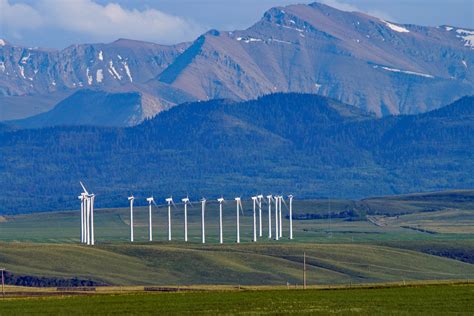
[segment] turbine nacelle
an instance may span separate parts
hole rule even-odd
[[[218,202],[221,203],[224,201],[224,198],[221,198],[217,199]]]
[[[150,197],[146,199],[149,204],[153,203],[154,202],[154,198],[152,197]]]

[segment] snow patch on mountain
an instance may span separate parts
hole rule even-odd
[[[102,50],[100,51],[98,56],[99,60],[103,61],[103,51]]]
[[[126,61],[123,61],[122,63],[125,69],[127,75],[131,83],[132,81],[133,83],[133,79],[128,65]]]
[[[0,40],[0,46],[5,46],[6,44],[5,40],[1,39]]]
[[[384,20],[381,20],[384,24],[392,30],[401,33],[407,33],[411,32],[409,30],[405,28],[391,23]]]
[[[3,61],[1,61],[0,64],[0,70],[3,72],[5,72],[5,65]]]
[[[462,29],[457,29],[456,32],[459,35],[455,35],[459,38],[460,38],[465,41],[464,47],[465,46],[470,47],[474,49],[474,31]]]
[[[103,71],[102,69],[98,69],[96,73],[96,81],[97,83],[101,83],[102,82],[104,77],[103,76]]]
[[[92,75],[89,74],[90,72],[88,67],[86,70],[86,75],[88,83],[88,85],[92,85],[93,79]]]
[[[299,28],[287,26],[285,25],[281,25],[282,27],[288,29],[296,31],[301,33],[305,31],[305,30]]]
[[[374,66],[375,69],[380,68],[387,71],[393,72],[419,76],[427,78],[434,78],[434,76],[427,74],[410,71],[397,69],[384,66]]]
[[[21,58],[21,62],[22,64],[26,64],[31,55],[29,52],[28,55],[24,57]]]
[[[113,77],[118,79],[119,80],[123,79],[122,78],[121,75],[117,72],[113,65],[113,61],[111,59],[109,62],[109,69],[108,69],[111,74]]]
[[[268,41],[271,42],[273,42],[285,44],[292,45],[293,43],[287,41],[275,39],[270,38]]]
[[[248,37],[246,38],[239,37],[238,36],[237,41],[244,41],[246,43],[257,42],[261,42],[264,40],[257,38]]]
[[[24,67],[20,65],[19,64],[20,74],[23,78],[24,79],[26,79],[24,72]]]
[[[468,68],[467,64],[465,60],[462,60],[462,64],[466,67],[464,68]]]
[[[446,32],[447,31],[451,31],[453,28],[454,27],[446,26],[445,27]]]

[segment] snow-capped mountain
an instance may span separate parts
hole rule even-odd
[[[309,5],[296,5],[268,10],[259,22],[245,31],[225,32],[211,31],[199,38],[158,77],[160,81],[185,90],[201,99],[223,97],[248,99],[260,95],[280,91],[316,93],[332,97],[374,112],[378,115],[421,112],[438,107],[464,95],[474,93],[474,31],[445,26],[436,28],[411,25],[399,25],[360,13],[341,11],[325,5],[316,3]]]
[[[186,101],[218,98],[249,99],[276,92],[296,92],[315,93],[334,98],[380,115],[424,112],[444,105],[462,96],[474,94],[474,30],[451,26],[429,27],[393,23],[361,13],[341,11],[319,3],[296,5],[269,9],[261,20],[246,30],[236,31],[209,31],[191,43],[168,46],[129,40],[119,40],[109,44],[74,45],[61,51],[13,46],[4,40],[0,41],[0,120],[17,119],[50,109],[58,101],[83,88],[118,93],[136,91],[156,99],[157,111]],[[24,108],[25,98],[36,100],[41,107],[32,108],[29,113]]]

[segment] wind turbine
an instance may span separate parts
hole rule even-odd
[[[154,203],[154,198],[152,197],[150,197],[146,199],[149,204],[149,240],[151,243],[152,239],[152,203]]]
[[[262,237],[262,199],[265,197],[261,194],[257,196],[258,200],[259,214],[259,237]]]
[[[243,214],[243,209],[240,196],[235,198],[236,202],[236,215],[237,233],[237,238],[236,242],[239,243],[240,243],[240,219],[239,206],[242,211]]]
[[[166,201],[168,204],[168,241],[171,241],[172,237],[171,222],[171,205],[174,204],[172,197],[168,198],[167,197]]]
[[[83,183],[80,180],[80,184],[84,191],[81,195],[82,196],[83,208],[84,232],[85,234],[84,238],[84,242],[88,245],[95,245],[94,230],[94,204],[95,194],[89,194]]]
[[[133,210],[133,206],[135,197],[133,195],[127,198],[130,202],[130,241],[133,242],[134,242],[134,225]]]
[[[222,197],[216,200],[219,202],[219,240],[220,244],[223,244],[223,224],[222,220],[223,206],[224,198]]]
[[[185,197],[187,198],[183,198],[182,201],[184,204],[184,239],[186,243],[188,240],[188,230],[187,213],[187,209],[188,203],[190,203],[189,197]]]
[[[257,196],[253,196],[252,198],[253,204],[253,242],[255,242],[257,241],[257,237],[256,220],[256,210]]]
[[[271,207],[272,195],[267,195],[268,203],[268,238],[271,239],[272,237],[272,229],[271,212]]]
[[[292,215],[292,209],[293,195],[290,195],[288,196],[289,200],[289,212],[290,230],[290,235],[289,239],[292,240],[293,238],[293,232]]]
[[[201,224],[202,240],[203,245],[205,242],[205,213],[206,199],[204,198],[202,198],[201,203],[202,210],[201,219]]]

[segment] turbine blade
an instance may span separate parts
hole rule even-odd
[[[80,181],[79,180],[81,187],[82,185],[82,187],[84,191],[84,194],[85,192],[88,196],[89,194],[83,183]]]
[[[241,200],[239,200],[240,209],[242,214],[243,217],[244,215],[243,208]]]

